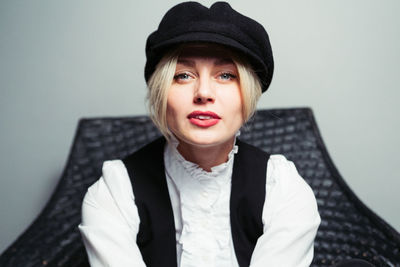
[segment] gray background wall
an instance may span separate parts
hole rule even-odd
[[[0,252],[4,250],[35,218],[46,203],[60,176],[66,161],[78,119],[82,117],[144,114],[145,85],[143,75],[145,39],[157,26],[161,17],[176,1],[76,1],[22,1],[2,0],[0,4],[0,200]],[[400,78],[400,2],[396,0],[337,0],[333,1],[311,0],[257,0],[241,1],[230,1],[233,7],[265,25],[272,41],[276,64],[276,71],[270,91],[262,97],[258,108],[309,106],[313,108],[326,145],[338,169],[361,199],[399,231],[400,227],[399,194],[400,183],[399,140],[400,122],[398,105]],[[212,1],[200,1],[209,6]]]

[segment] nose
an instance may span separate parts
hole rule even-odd
[[[198,80],[196,88],[194,95],[194,100],[193,98],[194,103],[199,104],[214,103],[215,101],[215,91],[213,87],[213,84],[210,77],[202,77],[198,79]]]

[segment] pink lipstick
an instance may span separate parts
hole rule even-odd
[[[218,123],[221,118],[215,113],[210,111],[194,111],[187,116],[187,117],[191,123],[197,126],[202,127],[209,127],[214,125]]]

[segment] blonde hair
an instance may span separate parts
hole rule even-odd
[[[177,63],[181,49],[181,47],[179,47],[169,52],[160,60],[148,82],[148,92],[147,96],[149,113],[152,120],[168,141],[173,135],[169,129],[167,123],[167,105],[168,91],[173,81]],[[243,123],[247,122],[252,117],[255,112],[257,103],[262,93],[261,84],[257,75],[253,70],[250,64],[245,60],[239,56],[233,54],[232,59],[238,70],[240,90],[243,103],[242,108]]]

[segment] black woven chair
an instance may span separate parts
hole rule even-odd
[[[299,172],[312,187],[316,196],[322,221],[315,242],[315,256],[312,266],[329,266],[343,259],[358,258],[366,260],[378,266],[400,266],[400,235],[360,201],[345,183],[332,162],[324,145],[311,110],[306,107],[296,109],[282,109],[260,110],[242,131],[240,138],[272,154],[283,154],[294,162]],[[122,158],[136,150],[160,135],[146,115],[137,117],[84,119],[80,121],[66,167],[55,192],[42,212],[32,224],[0,257],[0,266],[88,266],[87,258],[77,226],[80,222],[81,203],[87,188],[99,178],[103,161],[118,158]]]

